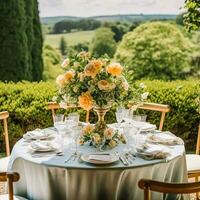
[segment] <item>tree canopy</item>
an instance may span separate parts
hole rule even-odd
[[[114,37],[114,33],[108,28],[100,28],[98,29],[97,29],[91,43],[91,53],[96,56],[101,56],[105,54],[106,54],[110,57],[113,57],[114,54],[116,49],[116,43],[113,37]]]
[[[186,12],[184,16],[184,24],[185,24],[187,29],[189,30],[187,31],[195,30],[199,30],[200,28],[200,0],[185,0],[185,4]]]
[[[180,78],[184,78],[184,73],[188,70],[189,66],[190,58],[190,53],[193,49],[193,45],[181,32],[176,26],[169,23],[157,22],[152,22],[143,24],[138,27],[133,31],[128,33],[124,36],[122,42],[118,45],[117,51],[114,58],[128,66],[129,74],[133,73],[130,78],[135,79],[147,78],[154,79],[161,79],[170,80]]]

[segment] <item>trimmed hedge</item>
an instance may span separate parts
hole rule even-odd
[[[51,112],[47,108],[47,102],[51,101],[52,97],[56,94],[56,88],[54,84],[50,82],[31,83],[27,82],[23,82],[19,83],[0,83],[0,111],[6,110],[10,113],[9,124],[10,141],[12,146],[26,131],[35,129],[36,128],[42,128],[52,126]],[[200,118],[200,116],[197,111],[197,104],[195,100],[199,95],[200,81],[175,81],[171,82],[155,81],[144,81],[147,86],[146,90],[150,92],[149,98],[149,102],[168,104],[171,106],[171,111],[167,114],[164,125],[164,130],[170,130],[178,136],[182,137],[186,143],[187,149],[195,149],[198,125]],[[148,120],[153,123],[159,124],[160,117],[160,113],[148,111]],[[106,115],[107,122],[110,123],[115,121],[115,117],[114,108]],[[96,116],[93,112],[91,115],[91,120],[93,123],[96,119]],[[84,111],[80,111],[82,120],[84,120]],[[2,151],[2,140],[1,138],[0,148]],[[1,125],[0,129],[2,129]]]

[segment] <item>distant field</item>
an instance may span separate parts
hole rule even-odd
[[[81,42],[90,42],[94,34],[94,31],[80,31],[78,32],[62,34],[51,34],[45,35],[45,44],[48,44],[54,47],[55,48],[59,48],[59,46],[60,40],[62,36],[64,37],[67,43],[67,45],[74,45]]]

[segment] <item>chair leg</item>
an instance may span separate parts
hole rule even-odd
[[[196,200],[200,200],[199,197],[199,193],[197,191],[196,196]],[[195,182],[198,182],[199,177],[197,175],[195,178]]]

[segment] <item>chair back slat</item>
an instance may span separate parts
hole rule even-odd
[[[7,111],[3,111],[1,112],[0,113],[0,120],[3,120],[3,135],[5,140],[6,148],[6,155],[9,156],[10,154],[10,147],[9,142],[8,127],[7,120],[9,116],[9,113]]]
[[[163,128],[163,126],[165,118],[166,113],[170,111],[170,107],[171,106],[162,104],[150,103],[145,103],[137,108],[146,110],[155,111],[161,112],[161,117],[159,127],[160,132]]]
[[[158,192],[163,193],[181,194],[187,194],[200,192],[200,182],[188,183],[168,183],[156,181],[148,179],[141,179],[138,183],[138,185],[140,188],[144,190],[144,199],[146,200],[150,200],[151,198],[150,191]]]
[[[53,122],[56,114],[56,110],[58,109],[61,109],[62,108],[58,103],[54,102],[49,102],[47,108],[51,110],[52,112],[52,113]],[[89,121],[90,111],[86,111],[86,121],[88,124]],[[79,108],[80,107],[74,106],[65,106],[65,109],[75,108]]]
[[[200,123],[199,125],[197,139],[196,150],[196,154],[198,154],[199,156],[200,152]]]

